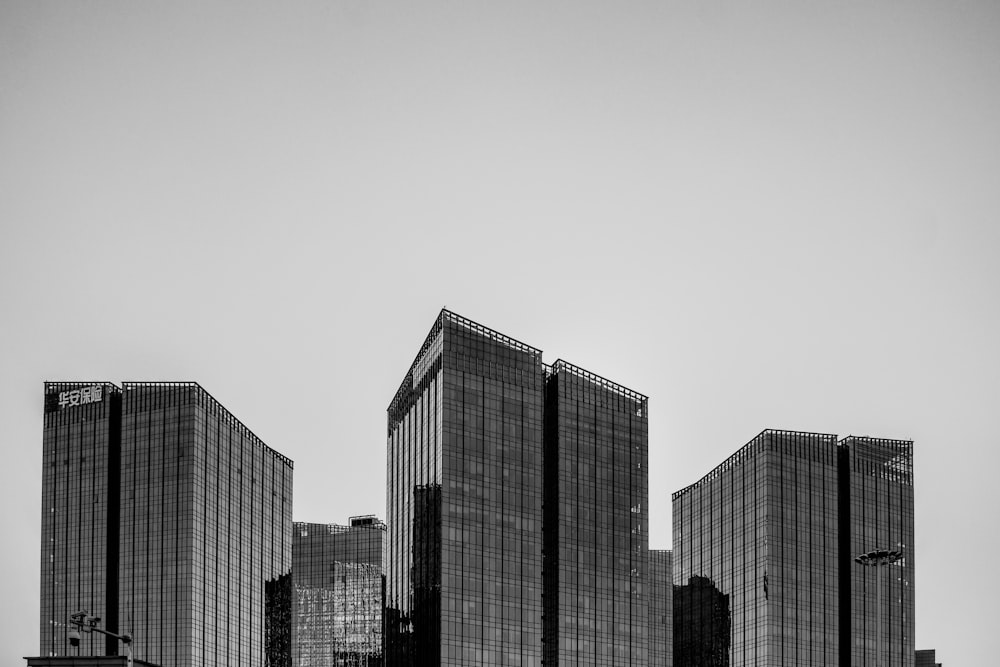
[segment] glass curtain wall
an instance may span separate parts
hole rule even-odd
[[[672,550],[649,550],[648,582],[649,612],[648,624],[649,662],[650,667],[673,667],[673,596],[672,573]]]
[[[830,435],[766,430],[700,481],[673,495],[675,664],[731,665],[765,667],[791,664],[816,667],[837,664],[838,638],[838,486],[836,437]]]
[[[44,388],[44,409],[42,463],[40,614],[40,656],[117,654],[117,640],[108,639],[97,633],[83,634],[80,649],[71,649],[68,639],[70,613],[85,611],[102,619],[102,628],[117,630],[117,535],[119,426],[121,409],[119,389],[110,383],[46,382]]]
[[[850,569],[849,596],[844,605],[849,616],[850,638],[850,656],[841,664],[886,667],[913,667],[915,659],[914,622],[915,612],[913,485],[912,480],[912,442],[864,437],[849,437],[841,440],[842,472],[849,495],[849,507],[844,508],[849,531],[849,546],[844,559]],[[865,566],[855,562],[853,558],[877,549],[898,552],[899,558],[885,565]]]
[[[543,376],[540,351],[445,310],[438,317],[387,411],[388,444],[385,655],[387,665],[541,665],[542,398]]]
[[[647,480],[648,424],[646,397],[568,363],[558,360],[550,371],[546,391],[545,602],[545,665],[603,666],[648,664],[647,516],[648,484]]]
[[[793,664],[805,666],[850,665],[913,667],[913,529],[912,442],[850,437],[838,442],[834,435],[767,430],[695,484],[674,494],[674,584],[675,660],[677,664],[772,666]],[[878,549],[899,552],[892,562],[871,568],[855,561],[855,557]]]
[[[299,523],[293,525],[293,577],[294,587],[293,664],[297,667],[375,667],[382,664],[382,618],[384,579],[382,569],[382,553],[385,524],[369,519],[364,523],[349,526]]]
[[[135,635],[135,658],[178,667],[271,667],[290,664],[292,462],[266,446],[196,383],[123,383],[121,503],[120,616],[123,629]]]

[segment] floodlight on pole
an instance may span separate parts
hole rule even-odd
[[[879,591],[881,577],[879,573],[882,567],[896,563],[902,559],[903,555],[901,550],[875,549],[869,552],[860,554],[854,558],[855,562],[864,566],[876,568],[875,572],[876,580],[876,593],[878,626],[876,634],[876,667],[878,667],[881,656],[882,630],[882,596]]]
[[[133,639],[129,633],[118,634],[102,629],[97,626],[101,619],[90,615],[85,611],[82,611],[71,614],[70,619],[70,625],[74,627],[68,634],[69,641],[72,646],[79,646],[81,638],[81,633],[86,633],[97,632],[104,635],[115,638],[123,643],[126,649],[127,667],[133,667],[132,645]]]

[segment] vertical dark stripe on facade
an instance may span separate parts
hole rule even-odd
[[[149,583],[146,577],[140,578],[140,572],[145,575],[149,571],[145,569],[147,556],[152,553],[149,527],[147,523],[139,521],[140,513],[137,508],[135,512],[136,518],[135,524],[141,532],[141,539],[142,545],[139,553],[132,553],[131,558],[136,588],[142,586],[141,596],[148,596]],[[152,443],[152,420],[148,416],[142,420],[144,433],[142,438],[137,440],[133,443],[133,459],[137,462],[142,460],[144,469],[143,474],[136,478],[136,483],[151,480],[153,460],[151,455],[140,456],[139,449],[140,443]],[[145,606],[141,608],[137,607],[137,614],[142,616],[140,623],[142,627],[149,627],[150,608]],[[152,503],[151,492],[148,484],[146,489],[137,490],[137,497],[141,497],[142,501],[146,503]],[[138,422],[138,414],[144,411],[147,406],[139,405],[134,405]],[[162,655],[161,646],[156,646],[156,655]]]
[[[559,478],[558,405],[557,398],[559,377],[555,375],[550,377],[543,387],[544,399],[542,407],[543,419],[543,473],[544,477],[543,500],[543,520],[545,527],[543,534],[543,655],[546,666],[558,665],[559,618],[559,535],[557,518]]]
[[[244,547],[246,540],[244,532],[246,509],[244,505],[244,486],[246,461],[244,459],[245,451],[242,434],[237,435],[239,451],[238,485],[237,489],[238,497],[238,523],[239,527],[238,540],[237,583],[237,595],[241,597],[244,593],[243,586],[245,571],[245,558]],[[237,664],[242,665],[248,664],[243,655],[244,642],[240,640],[237,644]],[[238,607],[238,621],[237,627],[241,629],[242,633],[245,609],[241,603]],[[248,620],[247,629],[251,625]]]
[[[846,447],[839,447],[837,453],[837,466],[838,542],[838,560],[839,644],[839,667],[851,667],[852,633],[852,618],[851,599],[852,595],[851,576],[851,568],[854,563],[851,548],[850,453]]]
[[[106,594],[105,605],[106,627],[110,632],[121,633],[119,621],[119,560],[121,476],[121,413],[122,405],[121,394],[109,393],[108,420],[108,446],[107,461],[108,469],[106,505],[107,515],[106,542],[105,546],[106,560],[105,588]],[[117,655],[118,639],[106,637],[105,651],[108,656]]]
[[[172,430],[169,417],[164,418],[163,470],[175,476],[172,484],[164,484],[164,517],[170,516],[169,523],[165,521],[161,537],[164,543],[165,562],[162,570],[166,575],[168,589],[164,594],[170,602],[168,629],[172,625],[173,638],[177,639],[181,637],[179,623],[181,582],[178,575],[181,568],[179,557],[180,551],[180,535],[182,523],[179,502],[181,486],[179,463],[177,456],[182,430],[182,409],[179,401],[173,411],[177,424]],[[191,656],[184,656],[186,665]]]
[[[64,461],[67,479],[66,489],[70,492],[66,495],[76,504],[76,512],[80,512],[81,502],[79,494],[82,483],[82,467],[69,465],[73,451],[78,452],[82,446],[82,434],[77,432],[77,442],[73,442],[67,453],[67,457]],[[67,582],[66,587],[73,599],[73,606],[78,607],[82,598],[81,583],[81,564],[78,557],[74,560],[67,559],[64,577],[64,581],[72,574],[73,583]],[[71,520],[65,522],[65,543],[70,544],[82,545],[83,522],[79,520],[72,521],[74,512],[69,512]],[[75,534],[70,543],[70,536],[75,528]],[[72,438],[72,429],[68,430]],[[66,622],[60,619],[56,622]],[[82,518],[78,514],[77,519]],[[75,469],[77,475],[73,474]]]
[[[232,506],[233,467],[232,454],[232,433],[228,430],[224,430],[224,452],[225,486],[220,485],[220,496],[225,502],[220,501],[220,510],[227,510],[225,515],[220,517],[220,524],[225,525],[225,550],[217,549],[222,552],[222,560],[219,564],[221,569],[216,571],[215,576],[219,577],[221,571],[231,571],[232,553],[232,545],[231,538],[233,534],[232,525],[233,517],[227,512]],[[226,577],[220,599],[224,607],[224,612],[219,611],[217,616],[225,618],[223,623],[217,623],[216,632],[218,639],[218,646],[223,653],[217,656],[216,665],[230,665],[231,651],[230,647],[225,644],[224,633],[228,628],[234,627],[231,619],[232,609],[231,577]]]
[[[207,575],[208,569],[208,525],[203,528],[203,537],[204,541],[201,547],[201,565],[197,584],[201,590],[201,609],[199,625],[193,629],[193,637],[197,639],[200,646],[200,665],[208,665],[206,649],[208,644],[207,639],[207,621],[209,594],[208,589],[209,584]],[[201,481],[207,484],[209,467],[208,462],[213,450],[217,456],[218,446],[218,425],[216,425],[215,439],[210,437],[207,415],[204,421],[206,443],[208,451],[203,451],[200,459],[203,464]],[[208,490],[203,487],[195,491],[201,497],[201,514],[206,524],[209,520]],[[275,524],[272,515],[272,531]],[[197,428],[197,416],[194,424]],[[217,539],[212,543],[217,545]]]
[[[51,536],[55,536],[55,519],[54,514],[56,481],[55,477],[56,463],[58,459],[57,437],[49,436],[47,427],[43,433],[43,452],[42,513],[41,547],[42,559],[41,595],[39,621],[40,629],[40,647],[52,646],[55,641],[55,629],[46,613],[56,609],[55,589],[53,585],[54,577],[54,548]],[[44,456],[50,441],[52,443],[49,458]]]
[[[214,559],[211,579],[214,590],[212,599],[214,603],[215,619],[212,625],[213,633],[211,646],[214,650],[213,659],[210,664],[207,660],[205,664],[219,665],[219,651],[221,644],[219,636],[220,625],[219,620],[220,615],[219,604],[219,575],[220,533],[222,524],[220,496],[221,484],[216,484],[214,489],[215,499],[213,510],[215,515],[215,530],[213,555]],[[222,477],[222,448],[223,444],[220,420],[213,420],[216,428],[216,445],[215,449],[216,467],[216,474]]]
[[[131,508],[135,505],[136,469],[136,463],[134,453],[134,444],[136,440],[136,422],[134,418],[129,418],[128,422],[129,434],[122,432],[123,446],[122,456],[126,455],[124,448],[126,442],[130,448],[127,453],[129,462],[128,469],[127,484],[123,491],[122,501],[127,503],[126,507]],[[127,605],[128,612],[123,625],[124,629],[130,633],[135,630],[134,622],[136,614],[134,588],[134,562],[130,562],[128,568],[123,571],[120,586],[120,592]],[[136,547],[136,513],[132,511],[127,511],[128,521],[127,525],[123,524],[122,528],[127,536],[128,543],[120,542],[122,552],[128,554],[134,554]],[[122,413],[124,422],[124,415],[130,411],[131,407],[128,403],[130,398],[123,394],[122,399]]]
[[[155,548],[156,568],[160,571],[155,584],[157,600],[161,601],[161,607],[159,611],[161,615],[160,623],[165,624],[169,620],[164,616],[170,612],[163,606],[164,596],[164,571],[163,567],[165,562],[164,545],[164,525],[162,521],[156,528],[155,541]],[[164,442],[166,435],[166,416],[161,412],[150,420],[154,432],[159,431],[157,440],[148,440],[146,444],[147,449],[156,453],[156,458],[153,462],[157,477],[163,476],[165,470]],[[162,516],[165,510],[165,484],[157,486],[154,493],[151,474],[149,479],[151,492],[156,494],[155,501],[156,508]],[[164,632],[158,632],[158,655],[164,655]],[[159,424],[155,423],[158,416]]]
[[[797,591],[788,590],[792,586],[786,586],[787,581],[796,575],[794,571],[796,564],[794,558],[788,563],[783,552],[787,543],[792,541],[786,537],[787,520],[779,520],[777,530],[777,542],[780,546],[780,566],[782,573],[779,588],[784,608],[782,614],[790,606],[794,611]],[[780,466],[776,482],[778,500],[777,504],[783,514],[787,509],[795,508],[794,497],[791,503],[785,496],[786,486],[784,476],[790,463],[794,468],[794,459],[789,458],[789,449],[785,432],[779,432],[775,449]],[[786,632],[778,632],[776,639],[778,647],[778,654],[783,660],[786,655]]]

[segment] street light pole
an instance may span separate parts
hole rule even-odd
[[[876,667],[880,667],[881,655],[882,633],[882,596],[879,589],[882,577],[880,573],[883,567],[899,561],[902,557],[902,550],[876,549],[867,553],[861,554],[855,557],[855,562],[865,566],[875,568],[877,611],[878,624],[876,638]]]
[[[86,611],[80,611],[70,615],[70,624],[76,628],[69,633],[69,638],[71,646],[78,646],[81,638],[80,632],[90,633],[95,631],[101,634],[115,638],[123,642],[126,649],[127,667],[133,667],[132,644],[133,639],[129,633],[124,633],[120,635],[97,627],[101,619],[97,617],[90,616]]]

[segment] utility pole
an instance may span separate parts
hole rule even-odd
[[[79,646],[81,636],[80,632],[90,633],[95,631],[101,634],[115,638],[123,642],[126,649],[127,667],[133,667],[132,644],[133,639],[129,633],[125,633],[120,635],[97,627],[101,619],[98,617],[91,616],[85,611],[80,611],[70,615],[70,624],[76,628],[69,632],[69,638],[71,646]]]

